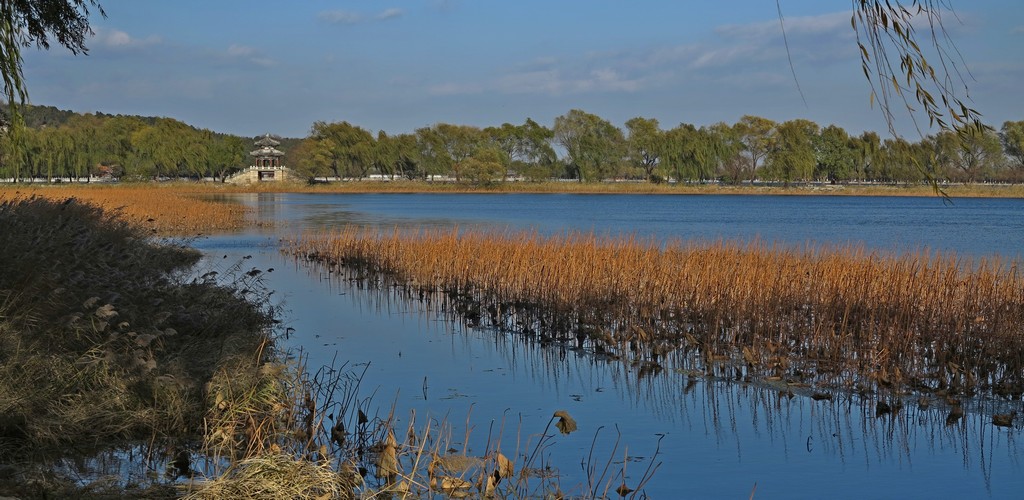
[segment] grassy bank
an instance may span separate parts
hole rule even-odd
[[[600,352],[631,359],[645,369],[657,370],[667,363],[712,375],[844,387],[856,390],[918,390],[948,395],[979,394],[1019,397],[1024,390],[1024,279],[1013,265],[994,260],[971,261],[952,255],[885,255],[854,248],[780,248],[757,243],[672,243],[663,248],[651,242],[578,236],[543,238],[533,234],[456,233],[448,231],[382,235],[371,231],[345,230],[292,242],[288,251],[305,259],[390,277],[407,286],[412,299],[443,302],[472,322],[487,322],[551,341],[573,342]]]
[[[209,384],[220,384],[230,366],[234,384],[259,385],[266,382],[244,376],[270,360],[268,330],[273,315],[265,305],[239,295],[239,286],[222,286],[210,279],[186,279],[183,273],[200,258],[194,249],[152,243],[149,230],[75,199],[59,201],[25,197],[0,203],[0,330],[0,462],[17,467],[6,471],[0,489],[20,496],[79,495],[84,493],[55,478],[46,464],[67,457],[78,457],[130,443],[160,443],[166,453],[176,446],[194,446],[202,440],[209,413]]]

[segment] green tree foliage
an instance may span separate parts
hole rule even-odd
[[[427,163],[431,173],[453,175],[456,181],[461,181],[465,162],[482,147],[485,136],[481,130],[476,127],[441,123],[428,128],[417,129],[417,135],[420,139],[422,157]]]
[[[502,151],[508,160],[511,169],[528,178],[546,178],[550,176],[551,166],[556,160],[556,155],[551,143],[554,135],[552,130],[537,123],[528,117],[524,124],[516,126],[505,122],[499,127],[486,127],[482,132],[494,146]]]
[[[744,115],[734,126],[735,134],[742,146],[742,154],[746,160],[746,167],[747,179],[754,181],[757,177],[757,171],[763,162],[771,148],[771,134],[775,126],[775,122],[766,118],[748,115]]]
[[[939,135],[952,136],[949,140],[955,146],[950,153],[951,164],[954,169],[952,177],[965,182],[972,182],[991,179],[993,175],[1004,163],[1004,157],[1002,145],[999,137],[991,128],[985,127],[980,129],[972,126],[965,126],[954,132],[942,131]]]
[[[819,128],[817,124],[811,121],[802,119],[797,119],[784,122],[776,126],[770,137],[770,146],[766,157],[766,161],[773,178],[784,182],[787,186],[794,181],[807,181],[813,179],[817,164],[814,145]]]
[[[207,131],[204,135],[208,148],[206,172],[210,173],[212,177],[223,180],[246,161],[248,144],[241,138],[236,136],[214,136]]]
[[[881,140],[877,133],[873,132],[865,132],[859,136],[851,139],[851,150],[853,158],[855,179],[859,181],[867,180],[872,170],[872,166],[876,158],[881,147]]]
[[[148,179],[164,177],[224,177],[229,170],[237,168],[244,162],[249,140],[194,128],[176,120],[164,118],[155,119],[97,114],[72,114],[57,125],[49,125],[24,129],[19,147],[10,136],[0,137],[0,176],[16,178],[70,178],[87,180],[92,176],[113,176],[128,179]]]
[[[375,151],[375,142],[371,133],[346,121],[334,123],[328,123],[319,121],[314,123],[310,137],[312,144],[312,153],[308,160],[314,172],[321,172],[328,169],[335,177],[351,177],[362,178],[366,176],[373,163]]]
[[[394,147],[393,160],[393,170],[395,174],[410,180],[420,179],[424,179],[427,175],[422,158],[420,155],[420,147],[418,139],[415,134],[402,134],[388,138]]]
[[[1005,153],[1012,161],[1014,168],[1020,172],[1024,170],[1024,120],[1020,121],[1007,121],[1003,123],[999,134]]]
[[[557,119],[554,131],[528,119],[524,124],[485,128],[440,124],[409,134],[372,133],[348,123],[317,123],[307,139],[293,139],[288,150],[289,166],[311,179],[331,176],[361,178],[375,172],[392,178],[426,179],[428,175],[450,176],[465,182],[484,184],[502,179],[509,169],[530,180],[545,180],[565,172],[584,183],[622,175],[648,175],[681,183],[717,180],[728,183],[749,180],[753,163],[758,179],[769,182],[828,181],[906,182],[916,183],[940,180],[971,182],[985,181],[1018,182],[1024,180],[1020,154],[1023,122],[1006,122],[998,135],[989,127],[983,133],[970,126],[926,137],[919,141],[882,141],[874,131],[851,137],[841,128],[830,124],[815,134],[816,125],[804,119],[777,124],[759,117],[747,117],[735,124],[719,123],[701,128],[685,123],[663,132],[654,120],[637,117],[625,125],[630,137],[599,116],[574,109]],[[91,175],[135,179],[212,177],[221,180],[247,162],[253,139],[200,130],[173,119],[72,113],[45,109],[39,116],[50,117],[44,126],[25,129],[20,147],[8,136],[0,136],[0,178],[89,179]],[[565,149],[564,162],[555,158],[553,143]],[[494,161],[494,151],[500,152],[500,161]]]
[[[738,157],[740,145],[732,127],[722,123],[698,128],[690,124],[683,123],[665,133],[665,141],[662,172],[678,182],[703,182],[717,177],[722,173],[724,163]]]
[[[629,135],[626,140],[626,152],[629,162],[634,167],[642,170],[646,179],[653,179],[655,170],[658,166],[660,159],[666,150],[666,133],[660,129],[658,120],[636,117],[629,120],[625,123]]]
[[[664,132],[662,153],[658,163],[660,173],[677,182],[689,181],[695,179],[699,169],[695,152],[698,140],[696,127],[691,124],[682,123],[676,127]]]
[[[843,128],[833,125],[824,127],[813,139],[813,144],[816,163],[816,174],[819,178],[823,178],[833,182],[850,180],[856,177],[856,156],[855,152],[856,144],[855,140],[851,138]]]
[[[555,119],[554,130],[555,141],[565,149],[570,173],[581,182],[604,180],[614,175],[622,161],[625,145],[625,140],[621,130],[599,116],[574,109]]]
[[[507,157],[503,151],[495,147],[485,147],[478,150],[463,162],[462,172],[464,180],[474,185],[484,186],[500,182],[505,178],[508,161]]]
[[[868,181],[887,183],[914,183],[926,180],[925,173],[933,173],[939,169],[936,164],[930,163],[929,158],[935,157],[925,142],[912,143],[903,138],[899,138],[886,139],[875,154],[871,165],[866,174]]]

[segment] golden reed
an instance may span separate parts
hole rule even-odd
[[[1024,286],[1015,263],[993,258],[975,260],[925,251],[894,256],[857,247],[787,247],[756,242],[666,243],[628,237],[606,238],[579,234],[545,237],[529,233],[498,233],[450,230],[383,233],[355,228],[308,236],[288,244],[287,251],[306,260],[388,276],[407,286],[411,296],[429,297],[438,293],[450,299],[454,308],[472,321],[479,319],[549,340],[573,341],[601,352],[624,354],[627,348],[646,363],[660,364],[670,358],[706,372],[838,385],[856,389],[905,388],[957,394],[983,392],[1019,396],[1024,390]]]
[[[118,213],[128,220],[152,229],[161,234],[186,235],[243,228],[247,226],[248,208],[238,204],[213,201],[208,195],[216,191],[182,184],[159,185],[153,184],[131,184],[111,186],[90,185],[86,186],[10,185],[0,188],[0,199],[36,196],[59,200],[73,198],[92,203],[109,212]]]

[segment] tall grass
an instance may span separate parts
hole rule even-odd
[[[239,281],[228,286],[208,278],[191,278],[188,270],[200,257],[196,250],[151,242],[150,231],[74,198],[58,202],[34,196],[0,202],[0,359],[0,461],[7,463],[38,463],[65,456],[88,456],[91,452],[138,442],[187,444],[202,437],[206,386],[219,370],[241,359],[262,363],[273,313],[264,301],[250,300],[240,292],[254,283]],[[259,278],[240,271],[239,276],[251,281]]]
[[[1024,391],[1024,282],[1015,264],[994,258],[976,260],[929,252],[895,255],[873,252],[857,247],[785,247],[758,242],[660,243],[632,238],[603,238],[580,234],[546,237],[535,234],[439,231],[382,234],[368,230],[346,229],[293,241],[287,251],[305,259],[358,269],[369,275],[387,276],[407,285],[411,298],[439,302],[473,322],[486,322],[537,336],[542,341],[573,342],[610,355],[626,357],[646,369],[660,369],[667,361],[720,376],[751,377],[835,385],[856,389],[902,388],[972,394],[978,391],[1017,397]]]

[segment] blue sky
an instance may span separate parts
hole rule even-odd
[[[878,108],[872,109],[850,22],[850,1],[780,0],[796,74],[806,101],[805,105],[790,70],[775,1],[577,0],[268,1],[260,0],[100,0],[109,17],[92,19],[96,34],[89,42],[90,55],[74,57],[61,48],[25,51],[25,71],[32,103],[79,111],[166,116],[203,128],[246,136],[269,132],[291,137],[306,137],[313,121],[347,121],[370,130],[399,133],[440,122],[484,126],[523,122],[528,117],[551,127],[554,118],[576,107],[601,116],[620,126],[634,116],[657,118],[665,130],[684,122],[699,125],[736,121],[746,113],[782,121],[799,117],[842,126],[852,133],[886,129]],[[1024,3],[1019,0],[950,0],[957,16],[947,16],[946,24],[968,65],[970,96],[986,122],[999,126],[1004,120],[1024,120]],[[900,114],[899,132],[917,137],[909,121]]]

